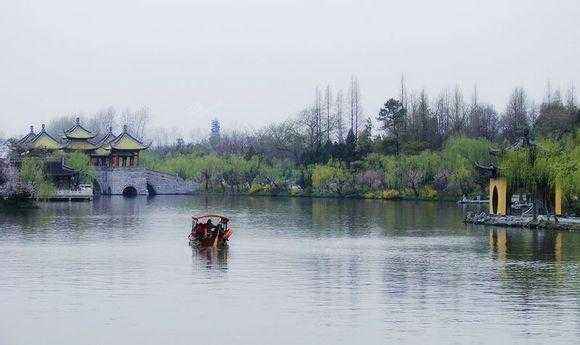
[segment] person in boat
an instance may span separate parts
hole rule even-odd
[[[224,235],[223,234],[227,228],[227,224],[228,220],[227,218],[222,218],[221,217],[220,222],[217,227],[218,227],[218,232],[219,230],[220,235]]]
[[[206,222],[208,234],[209,233],[215,234],[215,233],[219,234],[223,231],[221,226],[221,222],[216,225],[214,225],[211,219],[208,219],[207,224]]]
[[[213,225],[213,223],[211,219],[208,219],[206,223],[207,225],[207,229],[210,230],[217,228],[215,227],[217,226]]]

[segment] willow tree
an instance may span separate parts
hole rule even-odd
[[[67,158],[67,164],[74,170],[78,173],[83,183],[92,183],[96,179],[97,175],[95,168],[91,165],[90,158],[86,155],[80,152],[74,152],[69,154]]]
[[[37,157],[27,157],[23,159],[20,171],[20,178],[26,183],[30,184],[33,189],[35,198],[46,199],[53,195],[55,191],[55,187],[49,180],[47,177],[43,161]]]
[[[544,139],[536,145],[531,145],[506,152],[500,160],[500,170],[503,177],[505,177],[512,189],[519,188],[529,191],[534,196],[534,218],[538,213],[540,204],[548,211],[547,201],[551,200],[552,191],[557,187],[561,189],[563,198],[569,200],[578,193],[578,169],[579,153],[575,142],[565,143]]]

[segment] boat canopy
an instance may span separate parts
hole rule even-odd
[[[218,219],[222,222],[228,222],[229,220],[227,217],[219,215],[213,214],[209,214],[207,215],[193,216],[192,219],[197,222],[204,219]]]

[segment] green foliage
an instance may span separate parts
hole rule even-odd
[[[451,138],[446,144],[443,151],[443,155],[446,166],[454,170],[460,168],[464,168],[471,169],[472,173],[474,170],[474,163],[478,162],[485,163],[490,161],[490,154],[489,156],[490,145],[489,141],[482,139],[475,139],[463,137],[458,137],[456,138]]]
[[[427,185],[429,186],[425,186],[421,189],[420,194],[421,198],[425,200],[436,200],[438,196],[438,194],[436,190],[431,186]]]
[[[318,164],[312,167],[312,184],[315,191],[320,195],[332,195],[345,196],[350,190],[350,186],[353,180],[353,175],[346,166],[345,163],[334,160],[331,160],[328,164],[322,165]]]
[[[578,191],[578,184],[580,183],[578,179],[579,149],[577,145],[570,147],[570,141],[568,144],[547,139],[540,142],[539,147],[540,152],[536,161],[536,177],[539,183],[543,183],[547,184],[551,187],[559,186],[562,190],[564,196],[568,197]]]
[[[490,149],[490,142],[484,139],[475,139],[463,137],[451,138],[446,144],[442,153],[442,161],[444,166],[450,173],[448,179],[449,189],[454,190],[456,195],[472,194],[471,191],[481,192],[488,181],[481,177],[479,173],[475,168],[475,163],[487,164],[492,161],[489,153]]]
[[[529,189],[536,187],[535,167],[531,161],[530,150],[526,149],[519,149],[517,150],[509,151],[504,154],[500,162],[500,169],[502,174],[512,186],[523,187]]]
[[[537,147],[533,148],[522,148],[506,152],[501,159],[500,168],[501,174],[507,179],[509,183],[517,187],[523,187],[532,191],[548,187],[553,188],[559,185],[565,197],[569,197],[573,194],[578,192],[578,172],[579,152],[575,140],[571,140],[567,143],[562,141],[556,141],[549,139],[544,139],[538,143]]]
[[[416,198],[431,200],[464,195],[473,195],[485,193],[488,181],[476,170],[475,163],[489,164],[496,159],[489,154],[490,142],[484,139],[457,137],[448,139],[441,151],[422,151],[417,154],[384,155],[375,152],[367,154],[361,160],[329,159],[327,163],[319,163],[304,167],[288,160],[266,159],[258,155],[224,155],[208,154],[198,151],[185,154],[180,152],[163,156],[153,153],[146,153],[141,156],[141,163],[151,169],[178,174],[182,178],[197,181],[208,192],[223,192],[239,194],[272,195],[311,195],[344,197],[349,196],[378,199],[397,199],[401,197]],[[527,162],[528,153],[520,151],[509,152],[499,161],[502,171],[513,183],[532,187],[540,183],[560,184],[567,195],[578,193],[578,164],[580,152],[577,135],[556,142],[547,140],[541,142],[535,166],[530,166]],[[356,142],[350,133],[350,141],[352,145]]]
[[[73,152],[68,155],[67,160],[67,165],[77,172],[78,172],[83,183],[92,183],[96,179],[97,175],[95,168],[91,165],[90,158],[86,155],[80,152]]]
[[[25,157],[22,163],[20,171],[20,176],[23,181],[30,184],[33,188],[36,196],[42,199],[47,198],[53,195],[55,191],[55,186],[47,179],[43,162],[39,157]]]
[[[394,153],[399,155],[401,148],[401,140],[405,134],[404,132],[406,117],[406,110],[401,102],[395,99],[391,98],[384,105],[380,110],[377,118],[382,124],[382,128],[386,133],[386,135],[389,140],[394,146]]]

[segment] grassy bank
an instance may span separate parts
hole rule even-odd
[[[426,151],[413,155],[386,155],[371,153],[359,160],[351,162],[330,158],[326,163],[298,164],[286,159],[267,159],[259,155],[244,156],[238,155],[218,155],[197,150],[164,155],[153,152],[145,154],[142,158],[142,164],[152,169],[173,173],[187,180],[192,180],[200,184],[204,192],[249,195],[283,195],[292,196],[358,198],[393,200],[402,199],[425,200],[454,200],[464,195],[469,196],[484,195],[486,190],[486,182],[475,169],[474,161],[490,161],[489,151],[490,143],[482,139],[456,138],[449,141],[441,151]]]

